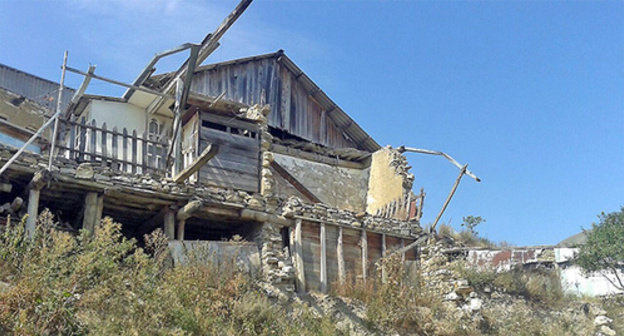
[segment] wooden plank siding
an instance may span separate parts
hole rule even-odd
[[[326,257],[327,281],[329,291],[338,281],[338,258],[337,253],[338,231],[338,227],[331,225],[325,225],[326,235]]]
[[[345,267],[348,277],[354,278],[362,275],[361,260],[361,252],[360,243],[361,231],[354,229],[349,229],[343,228],[343,247],[344,251]]]
[[[367,232],[368,257],[367,276],[368,277],[372,278],[381,276],[381,274],[374,264],[382,257],[382,235],[377,233]]]
[[[316,223],[312,223],[304,221],[302,225],[302,235],[303,259],[305,271],[306,290],[311,290],[320,291],[321,287],[320,278],[320,226]]]
[[[254,192],[259,192],[259,171],[260,159],[259,134],[256,125],[235,120],[218,120],[202,112],[200,128],[199,145],[199,152],[203,151],[209,143],[219,145],[219,153],[200,169],[198,177],[201,184],[228,187]],[[247,130],[247,135],[237,134]],[[225,129],[218,129],[221,125]]]
[[[306,290],[321,291],[321,256],[320,223],[302,221],[302,249]],[[362,278],[362,253],[361,244],[362,230],[343,228],[343,252],[347,282]],[[325,224],[325,230],[327,289],[329,293],[339,285],[339,272],[337,246],[339,229],[336,225]],[[375,263],[382,257],[382,234],[367,232],[367,279],[381,278],[382,274],[380,269],[376,269]],[[402,238],[386,235],[386,252],[390,253],[400,248]],[[406,269],[412,271],[417,265],[416,248],[406,252]],[[403,243],[406,245],[414,241],[405,238]]]
[[[401,246],[401,242],[400,244],[401,239],[399,238],[386,235],[386,251],[387,255],[400,248]]]
[[[250,105],[265,103],[270,105],[269,124],[270,126],[315,143],[335,148],[359,148],[356,144],[345,136],[329,116],[332,111],[325,111],[322,107],[310,94],[298,80],[296,76],[274,58],[263,58],[246,62],[222,65],[199,71],[194,75],[190,91],[200,94],[215,97],[225,91],[225,99]]]

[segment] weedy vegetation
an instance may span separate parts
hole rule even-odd
[[[58,230],[49,211],[41,214],[34,238],[30,239],[24,237],[23,223],[8,226],[0,236],[0,333],[20,335],[334,335],[339,334],[331,318],[317,316],[303,306],[286,308],[272,301],[256,287],[253,280],[230,265],[208,265],[190,260],[187,265],[173,268],[169,267],[167,241],[162,232],[157,231],[146,238],[146,248],[138,247],[135,239],[126,239],[121,233],[121,226],[108,219],[103,220],[92,235],[84,230],[78,236]]]

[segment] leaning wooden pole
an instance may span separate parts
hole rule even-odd
[[[450,202],[455,193],[460,182],[464,174],[466,173],[467,169],[467,165],[465,165],[461,168],[460,173],[455,182],[446,200],[443,205],[434,222],[431,228],[431,232],[434,232],[437,224]]]
[[[56,140],[58,133],[58,127],[59,123],[58,119],[58,115],[60,115],[63,95],[64,82],[66,71],[68,55],[67,49],[64,54],[61,77],[56,107],[56,112],[57,118],[55,119],[53,132],[51,142],[49,157],[48,170],[51,170],[54,154],[56,144]]]

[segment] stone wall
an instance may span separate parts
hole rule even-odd
[[[262,266],[262,273],[264,280],[272,284],[282,291],[282,293],[289,295],[294,293],[295,288],[294,283],[295,275],[295,271],[291,260],[291,256],[288,248],[283,246],[283,238],[280,230],[285,226],[272,223],[264,223],[261,230],[258,243],[259,243]]]

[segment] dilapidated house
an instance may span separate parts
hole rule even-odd
[[[244,252],[239,254],[268,281],[280,286],[286,291],[329,290],[333,284],[344,282],[348,274],[365,279],[375,274],[383,275],[384,269],[376,269],[375,262],[392,251],[399,251],[408,263],[417,259],[414,244],[425,236],[419,225],[424,194],[416,195],[411,191],[414,177],[409,171],[406,159],[397,149],[383,148],[334,102],[282,51],[204,66],[198,66],[213,49],[220,34],[219,28],[199,45],[188,44],[156,56],[121,97],[87,95],[83,92],[91,79],[104,79],[94,74],[94,66],[85,72],[65,67],[86,77],[61,112],[52,150],[46,147],[42,153],[25,153],[15,158],[0,177],[12,190],[0,195],[0,200],[8,205],[3,214],[29,214],[26,231],[33,232],[37,213],[48,207],[68,230],[93,230],[104,215],[121,223],[125,235],[139,239],[159,227],[168,236],[174,254],[202,243],[219,253],[231,250],[233,237]],[[181,50],[190,50],[190,57],[177,72],[152,75],[154,62],[160,57]],[[6,142],[0,152],[3,164],[17,151]],[[26,205],[12,207],[12,202],[19,197],[28,200]]]

